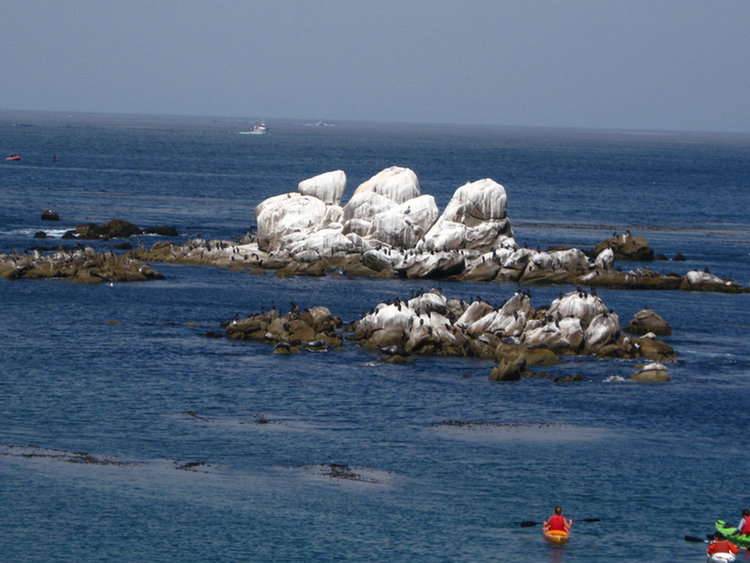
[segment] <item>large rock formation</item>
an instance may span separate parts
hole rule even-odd
[[[480,299],[470,303],[445,297],[439,290],[418,293],[404,300],[397,298],[377,305],[346,328],[326,307],[315,307],[301,312],[292,302],[289,314],[282,315],[275,309],[226,323],[226,337],[233,339],[257,339],[276,345],[275,353],[297,353],[303,348],[314,350],[343,344],[342,333],[351,333],[347,338],[368,349],[385,353],[384,361],[405,362],[413,355],[466,356],[494,359],[498,363],[489,378],[498,381],[513,381],[529,373],[530,366],[547,366],[559,363],[559,355],[593,355],[606,358],[645,359],[655,362],[670,362],[676,354],[669,345],[652,335],[640,339],[621,334],[617,314],[607,308],[599,297],[582,291],[573,291],[556,299],[548,306],[533,308],[529,292],[519,290],[497,308]]]
[[[366,348],[379,349],[396,346],[409,353],[440,355],[460,355],[507,358],[509,354],[515,355],[508,364],[512,364],[520,353],[517,347],[512,353],[507,346],[522,347],[524,351],[542,348],[556,354],[580,354],[625,357],[650,357],[651,347],[641,346],[638,340],[621,334],[618,316],[607,308],[600,298],[583,291],[573,291],[555,300],[548,307],[532,308],[530,295],[525,292],[517,292],[497,309],[482,301],[476,301],[470,304],[455,300],[448,300],[439,292],[431,291],[404,301],[397,299],[379,304],[353,325],[353,338]],[[674,354],[666,344],[653,359],[662,359]],[[539,360],[549,363],[551,359],[546,352]],[[529,363],[530,354],[525,357],[525,363]]]
[[[488,178],[468,183],[458,188],[441,216],[432,196],[422,195],[416,174],[411,169],[393,166],[380,172],[361,184],[344,206],[340,205],[346,182],[344,171],[328,172],[298,183],[298,191],[269,198],[256,206],[257,237],[245,237],[238,242],[192,240],[180,246],[155,245],[149,253],[135,251],[137,258],[277,271],[280,276],[337,274],[418,279],[445,278],[470,281],[496,281],[529,284],[563,284],[624,289],[680,289],[731,292],[741,292],[745,289],[735,282],[695,271],[686,277],[676,274],[663,275],[648,269],[621,271],[614,267],[615,258],[645,260],[653,253],[645,239],[625,233],[602,243],[589,255],[578,249],[534,250],[517,245],[506,210],[507,195],[503,186]]]

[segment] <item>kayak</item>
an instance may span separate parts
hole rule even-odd
[[[558,545],[566,542],[569,538],[569,533],[562,530],[544,530],[543,535],[544,539],[550,542]]]
[[[717,519],[715,523],[716,530],[721,533],[731,542],[740,547],[750,547],[750,534],[737,534],[737,528],[729,525],[725,522],[723,520]]]

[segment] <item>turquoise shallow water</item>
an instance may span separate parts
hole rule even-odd
[[[391,366],[352,346],[333,352],[279,358],[265,344],[205,338],[224,321],[276,304],[325,305],[348,323],[382,300],[437,286],[448,296],[499,303],[516,289],[511,285],[354,279],[337,277],[280,279],[214,269],[156,264],[165,281],[90,287],[55,281],[0,281],[2,360],[0,376],[0,552],[7,561],[453,561],[703,561],[703,545],[685,542],[682,536],[707,534],[716,516],[733,522],[750,502],[747,494],[748,454],[741,437],[749,419],[748,296],[673,292],[598,292],[626,323],[645,304],[666,318],[674,330],[668,341],[680,354],[669,384],[654,386],[607,382],[611,375],[629,376],[633,363],[570,357],[548,370],[555,375],[583,374],[584,382],[562,386],[540,377],[502,385],[487,380],[492,363],[469,359],[421,358],[409,365]],[[38,219],[47,206],[61,213],[60,231],[84,222],[123,218],[140,225],[175,225],[182,237],[235,238],[254,227],[253,207],[267,197],[295,189],[298,181],[329,169],[344,168],[352,188],[387,165],[410,166],[442,209],[458,185],[488,175],[506,186],[516,239],[533,247],[560,244],[590,245],[628,227],[670,258],[680,251],[689,261],[652,263],[660,271],[683,271],[698,266],[749,285],[748,195],[750,138],[710,135],[660,134],[359,124],[314,129],[293,121],[272,124],[268,137],[238,136],[244,121],[100,116],[17,115],[0,113],[0,150],[23,154],[21,163],[0,163],[0,252],[59,242],[32,240],[34,231],[52,228]],[[544,545],[539,528],[520,528],[520,520],[543,520],[557,502],[574,518],[599,518],[601,522],[577,522],[571,542],[561,549]],[[533,304],[548,304],[564,287],[532,287]],[[330,479],[331,463],[354,468],[361,480]]]

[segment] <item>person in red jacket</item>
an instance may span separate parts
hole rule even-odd
[[[742,512],[742,518],[737,527],[737,533],[742,534],[750,534],[750,510],[744,509]]]
[[[707,553],[710,556],[719,553],[730,553],[735,555],[739,552],[739,548],[735,545],[727,540],[724,535],[719,532],[715,532],[714,538],[708,546]]]
[[[544,531],[558,530],[568,532],[573,523],[573,519],[566,519],[562,514],[562,506],[556,506],[554,510],[555,513],[548,518],[543,524]]]

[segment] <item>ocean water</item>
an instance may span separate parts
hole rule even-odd
[[[717,516],[735,522],[749,502],[750,454],[744,438],[750,421],[750,296],[684,292],[598,291],[624,324],[645,305],[663,315],[674,331],[667,341],[680,354],[667,384],[652,386],[612,380],[635,372],[634,362],[574,357],[546,370],[553,375],[583,375],[583,382],[560,385],[540,376],[505,385],[488,381],[492,362],[462,358],[420,358],[408,365],[383,365],[376,355],[347,344],[341,350],[280,357],[262,343],[207,338],[223,321],[294,301],[302,308],[324,304],[348,324],[379,301],[438,286],[449,297],[500,302],[516,290],[511,284],[379,280],[339,277],[281,279],[210,268],[155,264],[165,281],[81,287],[61,280],[0,281],[0,455],[0,561],[294,562],[471,562],[704,561],[704,545],[684,541],[684,535],[704,536]],[[733,135],[351,123],[319,128],[300,121],[269,122],[268,136],[237,135],[247,122],[237,119],[0,113],[0,154],[20,153],[21,162],[0,161],[0,252],[76,242],[31,237],[40,229],[57,236],[81,223],[123,218],[140,226],[176,226],[182,240],[194,237],[235,239],[254,228],[253,208],[267,197],[294,190],[300,180],[340,167],[348,174],[347,199],[358,184],[389,165],[410,166],[441,209],[463,183],[490,176],[507,188],[509,214],[518,243],[542,247],[565,244],[587,248],[625,228],[648,239],[657,253],[688,258],[648,264],[663,272],[701,268],[750,286],[750,136]],[[576,522],[571,541],[561,549],[544,544],[539,527],[520,528],[521,520],[542,521],[557,503],[574,519],[598,518],[599,522]],[[545,305],[568,287],[531,287],[533,305]],[[39,213],[47,207],[60,213],[60,223],[41,222]],[[338,466],[360,480],[332,478],[325,473]],[[161,238],[147,235],[141,242],[148,246]]]

